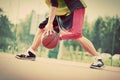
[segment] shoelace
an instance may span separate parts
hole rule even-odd
[[[103,63],[97,60],[99,59],[95,59],[93,65],[96,65],[101,64]]]

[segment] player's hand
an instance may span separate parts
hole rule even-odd
[[[51,34],[55,32],[53,28],[53,24],[49,24],[49,22],[45,27],[45,31],[46,35],[47,35]]]

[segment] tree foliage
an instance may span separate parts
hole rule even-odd
[[[17,33],[18,31],[17,35],[19,37],[17,37],[21,42],[25,42],[27,44],[31,43],[32,39],[33,39],[33,35],[30,34],[30,30],[31,20],[31,15],[27,16],[29,17],[25,17],[27,18],[19,24],[18,23],[17,29],[18,30]]]
[[[120,24],[120,19],[117,15],[116,17],[105,17],[104,19],[100,17],[97,19],[95,23],[93,29],[94,27],[93,34],[94,32],[93,37],[93,42],[96,48],[97,49],[101,48],[102,50],[102,52],[111,53],[112,55],[116,53],[120,53],[119,49],[120,51],[120,30],[119,32]]]
[[[0,7],[0,50],[1,48],[4,52],[5,51],[10,43],[10,40],[11,42],[13,38],[14,40],[14,37],[10,29],[10,24],[11,24],[6,15],[3,14],[3,11]]]

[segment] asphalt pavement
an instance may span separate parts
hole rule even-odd
[[[83,63],[77,62],[67,61],[63,60],[51,59],[38,57],[37,56],[36,61],[20,60],[15,58],[15,55],[7,54],[0,53],[0,80],[120,80],[120,68],[118,67],[105,66],[105,68],[101,69],[91,69],[89,68],[90,64]]]

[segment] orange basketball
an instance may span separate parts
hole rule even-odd
[[[44,33],[42,36],[41,43],[42,41],[42,44],[45,48],[52,49],[56,47],[59,43],[59,37],[58,33],[54,33],[47,35]]]

